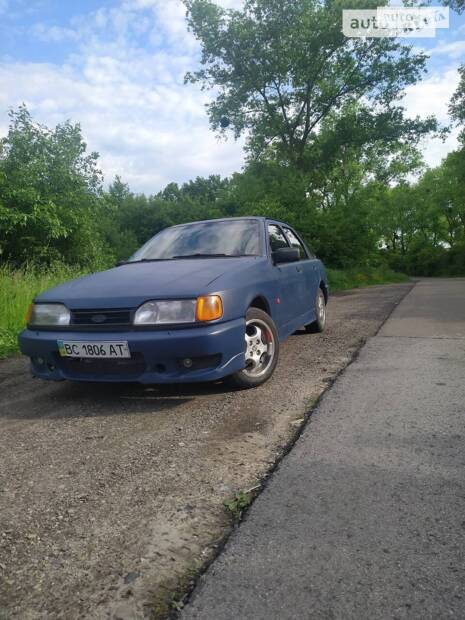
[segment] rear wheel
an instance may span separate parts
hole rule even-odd
[[[305,326],[307,332],[312,333],[316,333],[323,332],[325,328],[326,324],[326,302],[324,294],[321,288],[319,287],[315,302],[315,312],[316,320],[309,324]]]
[[[274,322],[269,315],[265,312],[256,308],[249,308],[246,315],[245,345],[246,349],[245,354],[245,360],[246,364],[245,368],[231,376],[232,382],[237,386],[244,389],[258,386],[268,380],[273,373],[277,363],[279,354],[279,344],[277,332]]]

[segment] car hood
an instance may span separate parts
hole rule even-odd
[[[232,270],[241,270],[257,261],[262,257],[237,257],[239,258],[189,259],[179,259],[167,261],[125,264],[105,271],[82,277],[51,289],[36,297],[36,301],[45,302],[62,302],[71,309],[122,308],[134,307],[150,299],[175,298],[194,298],[204,293],[206,288],[225,273],[230,274]]]

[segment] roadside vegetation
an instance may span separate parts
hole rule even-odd
[[[245,167],[227,179],[214,175],[180,184],[172,183],[149,195],[136,193],[118,176],[106,187],[99,165],[99,154],[88,152],[78,123],[68,121],[51,128],[36,123],[25,105],[11,111],[8,133],[0,140],[0,266],[0,356],[16,351],[16,339],[27,305],[35,293],[76,274],[105,268],[131,255],[134,250],[163,228],[182,222],[229,216],[265,215],[289,222],[296,227],[328,268],[333,290],[403,280],[403,275],[434,276],[465,275],[465,128],[460,135],[460,145],[435,169],[425,167],[421,154],[421,139],[446,135],[448,128],[439,126],[435,118],[410,118],[401,103],[405,88],[420,81],[425,71],[426,56],[400,39],[346,40],[340,29],[340,4],[301,0],[283,3],[272,0],[246,0],[244,11],[230,11],[204,0],[185,0],[188,26],[202,48],[199,71],[186,75],[186,80],[211,90],[216,98],[206,107],[212,130],[222,136],[245,137]],[[459,70],[459,84],[450,104],[451,123],[465,127],[465,64]]]
[[[17,336],[19,332],[25,326],[25,316],[29,305],[34,296],[45,290],[82,274],[80,269],[64,266],[54,265],[45,270],[36,267],[26,266],[20,270],[5,266],[0,266],[0,358],[5,357],[18,351]]]
[[[343,270],[332,269],[328,268],[327,271],[331,292],[343,291],[344,290],[372,285],[378,285],[404,282],[409,280],[409,276],[403,273],[395,271],[386,267],[377,267],[355,268]]]
[[[243,513],[251,504],[254,498],[254,494],[248,491],[240,491],[235,494],[233,498],[228,500],[224,501],[224,507],[227,512],[231,517],[234,522],[238,522],[241,518]]]

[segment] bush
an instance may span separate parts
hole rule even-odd
[[[36,295],[45,290],[63,282],[82,275],[81,270],[74,268],[57,265],[46,271],[30,266],[22,270],[15,270],[8,266],[0,266],[0,358],[18,351],[17,337],[25,324],[25,317],[29,304]]]
[[[361,267],[345,270],[340,270],[327,268],[327,272],[331,291],[343,290],[370,285],[393,283],[408,281],[408,276],[402,273],[396,272],[386,267],[379,267],[373,268]]]
[[[465,244],[458,244],[452,248],[434,246],[426,242],[414,243],[405,254],[395,253],[387,254],[387,260],[390,267],[396,271],[401,271],[411,275],[429,277],[465,276]]]

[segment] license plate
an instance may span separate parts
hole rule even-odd
[[[64,357],[81,358],[130,358],[131,356],[127,341],[109,342],[62,341],[58,340],[58,345],[60,356]]]

